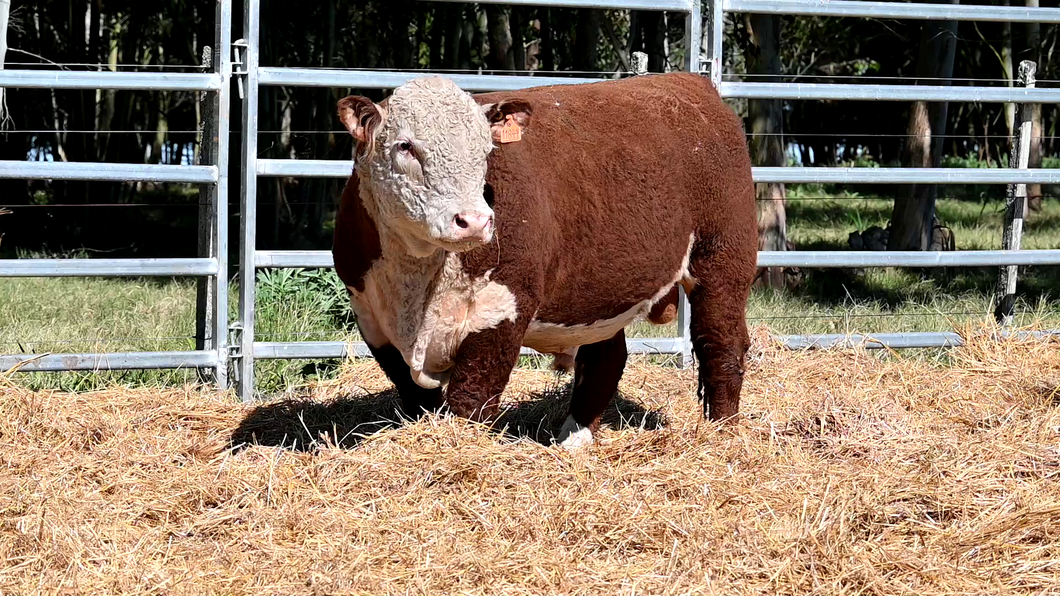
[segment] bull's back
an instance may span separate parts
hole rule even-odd
[[[567,324],[583,324],[622,313],[671,286],[680,275],[693,239],[716,238],[735,233],[754,235],[753,187],[741,122],[722,102],[709,80],[697,75],[674,74],[646,76],[602,83],[538,88],[477,96],[481,104],[516,98],[530,102],[533,114],[520,142],[500,145],[491,157],[490,170],[498,200],[519,200],[515,195],[532,195],[537,203],[523,209],[546,210],[553,233],[545,302],[537,313],[541,320]],[[506,221],[504,210],[498,210],[498,232],[521,221]],[[731,223],[738,222],[749,230],[734,229]],[[523,176],[511,176],[512,171],[529,172]]]

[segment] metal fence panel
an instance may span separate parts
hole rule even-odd
[[[207,92],[217,107],[213,121],[207,122],[203,135],[217,150],[215,164],[186,166],[125,163],[94,163],[15,161],[0,161],[0,178],[125,182],[165,182],[202,185],[210,188],[213,239],[211,252],[198,258],[146,259],[0,259],[0,277],[71,277],[180,276],[209,277],[213,288],[213,350],[95,354],[12,355],[0,356],[0,370],[18,366],[24,371],[50,371],[185,368],[213,368],[215,383],[222,388],[227,385],[227,227],[227,153],[231,66],[230,53],[232,0],[218,0],[215,9],[215,36],[213,48],[213,72],[200,73],[14,70],[0,71],[0,87],[9,88],[147,90],[168,91]]]

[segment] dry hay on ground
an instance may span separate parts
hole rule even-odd
[[[395,403],[382,378],[372,364],[352,365],[339,380],[306,390],[315,401],[296,400],[245,408],[222,396],[183,390],[117,390],[79,395],[0,389],[0,594],[60,593],[245,594],[441,594],[943,594],[1040,593],[1060,590],[1060,488],[1058,470],[1060,351],[1057,344],[975,341],[945,366],[860,352],[786,353],[760,345],[753,354],[743,408],[746,418],[730,431],[701,421],[689,372],[630,366],[619,403],[597,445],[574,455],[538,443],[562,420],[564,385],[549,373],[517,371],[508,395],[507,433],[495,433],[452,418],[434,417],[392,429],[374,422],[392,414]]]

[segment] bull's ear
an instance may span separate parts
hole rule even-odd
[[[361,144],[371,145],[379,128],[386,119],[386,110],[381,106],[362,96],[349,96],[340,100],[337,105],[338,114],[341,121],[353,137]]]
[[[510,117],[519,126],[522,131],[526,130],[530,123],[532,114],[532,109],[528,101],[518,99],[511,99],[492,104],[483,105],[482,108],[491,127],[491,133],[495,141],[501,141],[501,131],[507,123]]]

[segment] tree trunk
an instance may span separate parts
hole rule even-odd
[[[170,108],[171,98],[171,92],[158,92],[156,96],[159,103],[156,108],[158,111],[152,148],[150,162],[154,164],[161,164],[165,163],[164,156],[169,129],[168,120],[168,113]]]
[[[550,10],[547,8],[540,8],[538,13],[540,22],[542,43],[541,44],[542,63],[544,71],[555,71],[555,59],[552,35],[551,18]]]
[[[1032,130],[1030,144],[1029,168],[1038,168],[1042,167],[1043,147],[1043,107],[1040,103],[1030,105],[1031,112]],[[1046,66],[1043,62],[1042,40],[1040,24],[1036,22],[1026,23],[1026,31],[1028,54],[1025,59],[1035,61],[1039,73],[1045,78]],[[1042,207],[1043,192],[1041,184],[1027,184],[1027,191],[1028,208],[1033,211],[1040,211]],[[1039,0],[1024,0],[1027,8],[1039,8]]]
[[[512,47],[513,66],[516,71],[526,71],[526,49],[524,45],[523,31],[525,24],[525,14],[522,8],[516,6],[511,8],[510,19],[510,31]]]
[[[409,34],[410,29],[415,25],[418,11],[413,5],[414,3],[405,1],[397,2],[392,2],[390,16],[392,23],[393,38],[392,42],[395,67],[401,69],[415,68],[415,58],[418,53],[418,45],[415,45]],[[332,19],[327,41],[334,47],[334,20]],[[334,16],[336,11],[334,4],[335,0],[328,0],[329,5],[327,10],[329,17]],[[335,54],[332,50],[331,55]]]
[[[433,17],[431,21],[431,32],[429,44],[429,68],[434,69],[439,69],[443,68],[442,55],[445,27],[445,14],[446,12],[444,8],[437,7],[433,9]]]
[[[573,58],[574,70],[584,72],[597,72],[598,41],[600,36],[602,12],[596,9],[579,9]]]
[[[481,47],[483,38],[476,19],[464,19],[462,22],[462,33],[460,41],[460,45],[459,56],[460,60],[458,68],[465,71],[471,70],[472,66],[472,49],[475,47]]]
[[[655,73],[665,72],[666,68],[665,33],[663,29],[664,24],[663,13],[659,11],[645,11],[640,14],[638,19],[644,38],[644,51],[648,56],[648,71]]]
[[[495,5],[487,5],[485,11],[487,22],[487,32],[489,52],[487,56],[486,65],[488,69],[498,71],[508,71],[515,70],[511,24],[507,10],[503,7]]]
[[[893,251],[914,250],[927,250],[931,243],[935,214],[936,185],[912,185],[905,187],[895,202],[892,214],[892,228],[889,236],[888,249]],[[948,103],[914,102],[910,113],[906,152],[906,164],[911,167],[938,167],[941,162],[941,148],[945,138]],[[953,72],[957,25],[955,21],[931,21],[923,23],[917,66],[918,85],[923,81],[930,85],[948,85]],[[960,0],[948,0],[949,4],[958,4]]]
[[[10,7],[10,0],[0,0],[0,70],[1,72],[4,68],[8,46],[7,38]],[[4,93],[4,89],[0,87],[0,125],[6,122],[7,116],[7,112]]]
[[[758,166],[784,166],[783,117],[783,101],[772,99],[758,99],[747,102],[751,133],[750,149],[753,163]],[[779,75],[781,71],[779,50],[780,40],[780,20],[772,15],[752,15],[748,19],[750,42],[747,46],[745,57],[748,70],[753,74]],[[765,251],[783,251],[787,249],[786,226],[786,197],[784,184],[756,184],[756,195],[759,217],[759,249]],[[785,273],[782,267],[772,267],[765,270],[760,280],[764,285],[775,288],[785,287]],[[756,79],[775,83],[780,77],[756,77]]]
[[[444,10],[445,16],[445,51],[444,55],[445,67],[449,69],[458,69],[460,66],[460,58],[461,40],[463,28],[461,17],[461,6],[458,5],[449,6]]]
[[[1001,59],[1003,74],[1007,86],[1011,88],[1015,86],[1016,82],[1016,77],[1013,62],[1012,25],[1008,22],[1001,23],[1002,28],[1001,39]],[[1003,103],[1007,134],[1010,139],[1013,135],[1014,129],[1013,130],[1016,107],[1015,103],[1009,102]],[[1001,0],[1002,6],[1010,6],[1010,0]]]
[[[409,66],[414,69],[423,68],[420,57],[422,45],[427,41],[426,37],[427,27],[427,16],[429,11],[426,9],[417,10],[416,23],[416,31],[414,39],[412,57],[412,62]]]
[[[306,239],[310,245],[317,245],[324,235],[324,223],[332,202],[331,192],[333,184],[333,179],[320,178],[311,180],[312,211],[307,219]],[[329,131],[333,129],[335,100],[333,90],[326,88],[320,90],[316,98],[316,129],[320,131]],[[333,68],[336,42],[336,0],[327,0],[327,17],[324,27],[325,44],[322,59],[322,67]],[[314,144],[316,159],[327,159],[331,153],[332,135],[317,135]],[[405,16],[399,18],[398,22],[406,25],[400,32],[395,43],[405,48],[409,46],[407,21],[412,16],[409,10]]]

